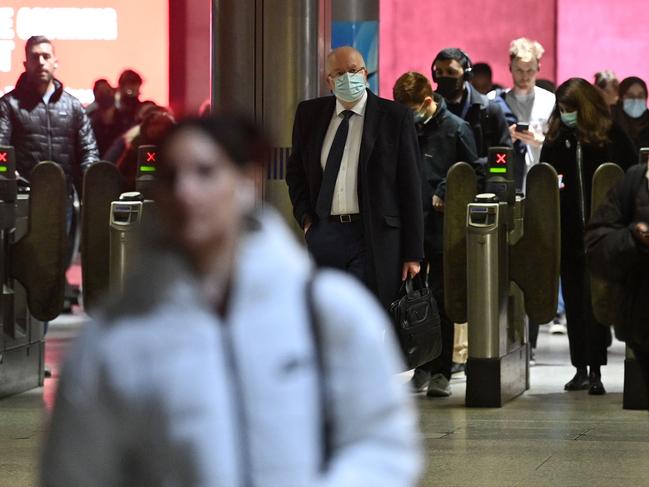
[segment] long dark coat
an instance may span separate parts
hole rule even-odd
[[[370,262],[370,284],[381,302],[386,306],[396,297],[401,283],[401,268],[404,261],[421,261],[423,257],[423,213],[421,201],[421,184],[419,152],[412,113],[409,109],[391,101],[379,98],[368,90],[368,94],[359,160],[358,197]],[[307,217],[317,222],[315,206],[322,179],[321,153],[324,139],[336,105],[336,97],[328,96],[301,102],[297,108],[293,130],[293,142],[292,153],[288,162],[286,178],[296,220],[302,225]]]

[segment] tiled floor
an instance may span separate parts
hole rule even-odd
[[[422,428],[426,440],[428,467],[423,486],[521,486],[649,486],[649,414],[645,411],[625,411],[622,407],[624,345],[616,341],[609,351],[609,366],[602,368],[603,382],[609,394],[601,397],[589,396],[586,391],[566,393],[562,385],[572,377],[574,370],[569,364],[566,336],[552,336],[542,329],[537,354],[537,365],[531,369],[531,389],[522,396],[500,409],[467,409],[463,407],[465,382],[463,377],[452,379],[453,397],[446,399],[418,398],[422,418]]]
[[[463,407],[465,383],[461,375],[452,380],[453,396],[447,399],[417,398],[421,413],[422,430],[427,448],[428,468],[421,487],[437,485],[446,487],[465,486],[563,486],[649,486],[649,415],[645,411],[622,411],[623,345],[617,341],[609,351],[610,364],[603,369],[603,381],[609,393],[602,397],[592,397],[583,392],[564,393],[562,384],[572,377],[573,369],[569,366],[567,336],[550,336],[542,328],[537,355],[537,364],[531,372],[532,389],[524,395],[500,409],[467,409]],[[25,487],[34,485],[39,443],[44,427],[44,410],[51,404],[57,379],[49,379],[44,388],[0,401],[0,487]],[[48,363],[56,364],[79,330],[81,319],[66,317],[53,325],[48,338]]]

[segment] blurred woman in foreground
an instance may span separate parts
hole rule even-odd
[[[186,120],[171,130],[161,148],[156,191],[159,214],[167,235],[148,244],[140,266],[127,281],[124,297],[109,305],[79,340],[63,372],[44,455],[42,482],[44,486],[313,486],[415,486],[420,464],[414,415],[405,390],[394,374],[400,369],[399,353],[389,333],[383,334],[389,325],[380,307],[358,283],[335,271],[318,272],[313,281],[313,313],[308,306],[313,266],[278,215],[269,210],[256,213],[254,178],[268,148],[254,126],[236,116]]]

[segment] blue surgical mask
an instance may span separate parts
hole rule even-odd
[[[422,123],[428,118],[427,111],[427,107],[425,101],[418,107],[419,108],[413,110],[413,114],[414,122],[417,123]]]
[[[570,128],[574,128],[577,124],[578,114],[577,110],[572,112],[560,112],[560,117],[563,124]]]
[[[416,123],[421,123],[425,121],[427,117],[426,111],[413,111],[413,116],[415,124]]]
[[[366,87],[366,81],[363,72],[361,71],[357,73],[346,73],[334,79],[334,94],[340,101],[349,103],[354,102],[360,99],[365,91]]]
[[[635,119],[639,118],[643,115],[647,108],[647,99],[623,99],[623,109],[626,114],[630,117]]]

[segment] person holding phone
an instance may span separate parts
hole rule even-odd
[[[545,50],[539,42],[525,38],[518,38],[511,42],[509,51],[510,61],[509,67],[512,76],[513,88],[498,93],[497,100],[504,105],[503,110],[508,116],[509,127],[514,146],[514,176],[517,192],[524,192],[526,176],[532,165],[539,163],[542,144],[555,101],[554,94],[536,85],[537,76],[541,68],[541,59]],[[530,323],[529,329],[532,352],[531,360],[533,361],[538,337],[538,324]],[[551,333],[565,333],[565,326],[560,324],[561,318],[558,314],[551,326]]]
[[[551,92],[536,86],[536,79],[541,67],[541,59],[545,50],[539,42],[525,38],[518,38],[511,42],[509,51],[510,61],[509,67],[512,77],[513,87],[500,93],[501,100],[505,103],[515,117],[516,122],[510,125],[510,132],[514,145],[516,155],[515,170],[515,178],[517,190],[524,191],[525,185],[525,178],[531,166],[539,162],[541,150],[548,122],[555,103],[555,97]]]

